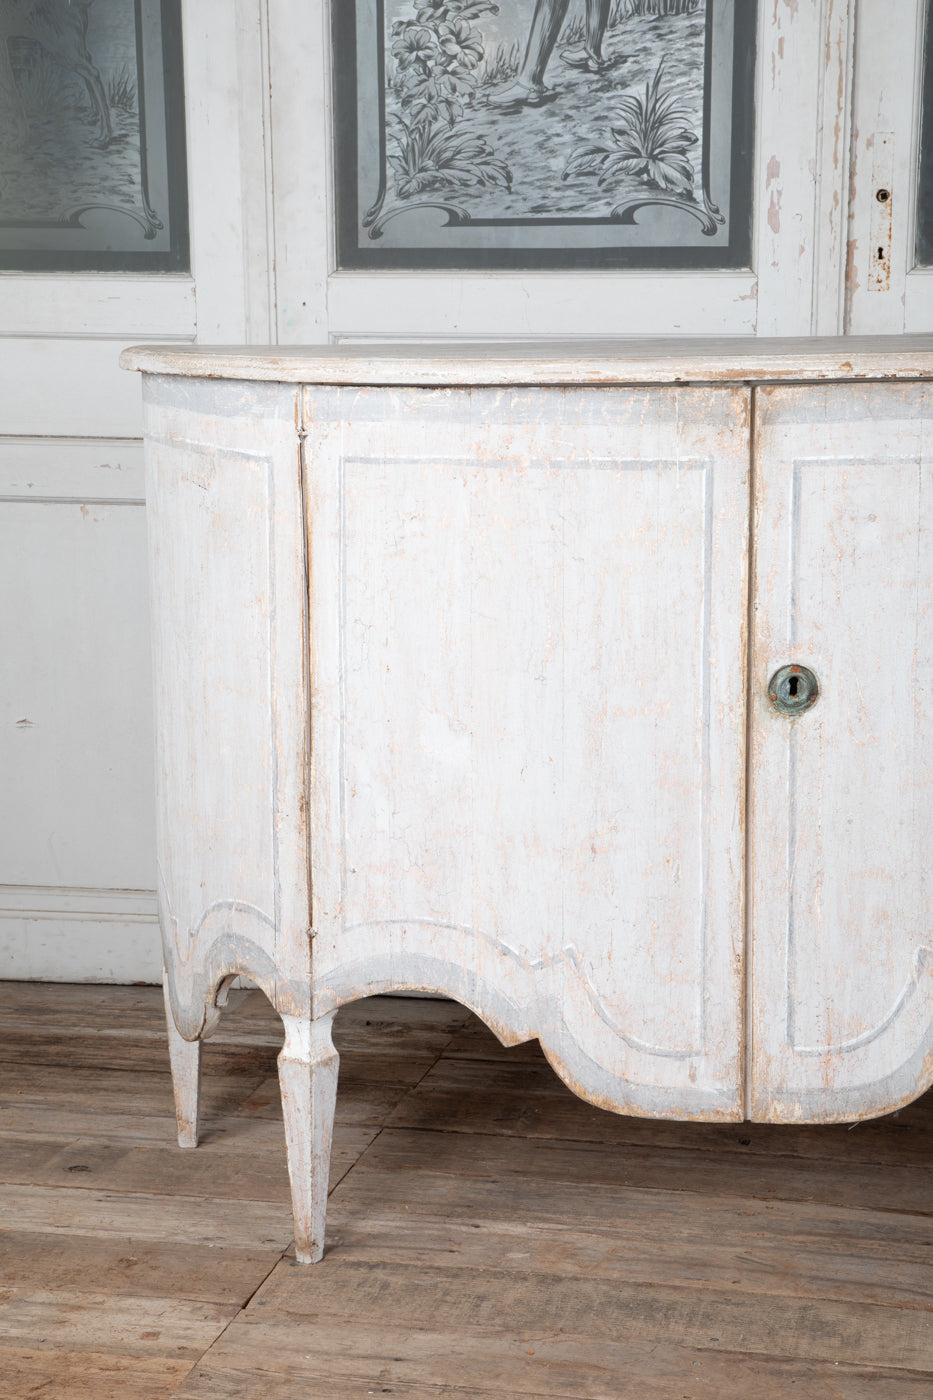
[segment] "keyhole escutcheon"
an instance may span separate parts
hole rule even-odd
[[[807,667],[797,664],[788,664],[777,670],[771,678],[768,689],[768,697],[771,704],[777,712],[789,717],[794,717],[803,713],[815,703],[819,695],[819,686],[815,674]]]

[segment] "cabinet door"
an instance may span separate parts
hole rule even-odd
[[[509,1043],[538,1036],[555,1067],[584,1097],[630,1113],[727,1118],[740,1116],[748,395],[746,390],[453,390],[308,389],[306,405],[312,625],[314,983],[316,1012],[367,992],[417,987],[446,992],[473,1007]]]
[[[917,1096],[929,1083],[933,1040],[933,872],[933,728],[929,711],[933,692],[933,456],[930,432],[933,392],[928,386],[892,384],[761,390],[757,417],[756,554],[752,701],[752,833],[753,1117],[765,1120],[842,1120],[880,1113]],[[792,719],[776,711],[767,698],[769,679],[777,668],[796,661],[813,670],[821,693],[812,708]]]

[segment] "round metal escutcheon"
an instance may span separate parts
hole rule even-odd
[[[819,695],[819,688],[816,676],[809,668],[796,664],[783,666],[773,674],[768,689],[768,696],[773,707],[780,713],[790,718],[801,714],[813,706]]]

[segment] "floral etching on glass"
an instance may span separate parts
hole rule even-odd
[[[186,265],[184,134],[179,0],[0,0],[0,266],[25,269],[178,270]]]
[[[355,26],[350,6],[335,27],[337,181],[340,262],[348,266],[436,266],[739,265],[747,259],[754,7],[733,0],[484,0],[356,0]]]

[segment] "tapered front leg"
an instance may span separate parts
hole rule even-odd
[[[201,1069],[201,1040],[189,1041],[181,1036],[176,1025],[169,995],[167,974],[163,974],[163,986],[170,1058],[179,1146],[183,1148],[195,1148],[198,1142]]]
[[[335,1012],[314,1020],[284,1015],[285,1040],[278,1062],[293,1208],[297,1259],[304,1263],[317,1262],[323,1256],[328,1184],[339,1061],[330,1036]]]

